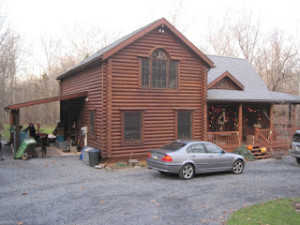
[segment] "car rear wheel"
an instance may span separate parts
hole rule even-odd
[[[194,174],[194,166],[192,164],[188,163],[189,164],[186,164],[182,167],[180,171],[179,176],[182,179],[187,180],[192,178]]]
[[[233,167],[232,170],[234,174],[239,174],[243,172],[244,166],[244,162],[241,160],[237,160],[233,163]]]
[[[296,158],[298,164],[300,164],[300,158]]]

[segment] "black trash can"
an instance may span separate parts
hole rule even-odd
[[[90,149],[88,152],[89,157],[89,161],[88,165],[92,167],[95,167],[93,166],[98,165],[101,160],[102,156],[101,155],[101,151],[98,149]]]

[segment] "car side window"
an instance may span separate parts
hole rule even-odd
[[[205,153],[205,150],[203,145],[199,143],[195,144],[193,144],[188,147],[187,152],[188,153]]]
[[[206,143],[205,146],[207,150],[208,153],[213,153],[218,154],[222,153],[222,149],[216,145],[211,143]]]
[[[295,135],[294,133],[293,140],[291,141],[296,142],[300,142],[300,134],[296,133]]]

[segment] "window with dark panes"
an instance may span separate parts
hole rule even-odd
[[[170,88],[175,89],[177,88],[178,70],[178,61],[172,60],[169,57],[166,51],[162,49],[156,49],[152,54],[152,55],[149,59],[143,58],[141,60],[141,74],[142,82],[141,82],[143,87],[164,88]]]
[[[152,63],[152,87],[163,88],[167,87],[166,86],[167,72],[167,62],[165,61],[157,60],[153,60]]]
[[[191,138],[192,136],[192,113],[189,111],[178,111],[177,114],[177,137],[178,139]]]
[[[177,87],[177,80],[178,68],[178,64],[177,66],[178,62],[176,61],[172,60],[170,61],[169,74],[169,88],[173,88],[176,89]]]
[[[90,111],[89,114],[89,119],[90,117],[89,123],[90,121],[89,126],[89,134],[94,135],[95,133],[95,111]]]
[[[124,112],[124,141],[140,141],[141,139],[141,127],[142,129],[141,122],[142,124],[141,117],[141,112]]]
[[[142,61],[142,86],[147,87],[149,87],[149,82],[150,66],[149,67],[150,62],[149,59],[147,59],[143,58]]]

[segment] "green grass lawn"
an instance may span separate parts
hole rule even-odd
[[[4,124],[4,129],[1,133],[2,135],[1,140],[5,141],[9,141],[10,134],[9,129],[10,128],[9,124]],[[45,133],[52,134],[52,133],[55,128],[55,126],[44,126],[40,127],[40,133]],[[23,129],[24,129],[29,125],[27,124],[28,125],[23,125]]]
[[[1,140],[6,141],[8,141],[10,136],[9,128],[10,128],[9,124],[4,124],[4,129],[5,130],[1,131]]]
[[[43,133],[52,134],[52,133],[55,128],[55,126],[42,126],[44,127],[40,127],[40,132]]]
[[[229,219],[226,224],[229,225],[258,225],[256,224],[263,225],[300,225],[300,212],[296,212],[295,207],[294,208],[295,203],[300,203],[300,199],[277,199],[279,200],[274,200],[262,203],[259,203],[239,210],[234,213]]]

